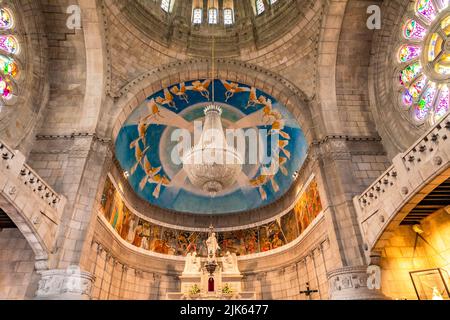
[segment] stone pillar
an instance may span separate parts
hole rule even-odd
[[[78,266],[72,266],[66,269],[56,269],[41,272],[41,279],[39,283],[39,287],[35,299],[38,300],[91,300],[92,289],[95,278],[91,273],[82,271]]]
[[[358,267],[346,267],[335,270],[327,274],[330,287],[330,300],[386,300],[388,298],[382,294],[380,290],[368,288],[368,281],[367,266],[360,266]]]

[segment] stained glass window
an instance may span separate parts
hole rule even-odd
[[[409,19],[404,25],[403,30],[403,34],[406,39],[413,39],[422,40],[426,34],[426,30],[417,20],[413,19]]]
[[[0,29],[5,30],[11,29],[13,26],[13,22],[14,24],[13,18],[9,10],[4,8],[1,8],[0,11]]]
[[[18,72],[18,68],[16,62],[12,59],[3,55],[0,55],[0,68],[3,73],[3,75],[8,76],[16,77]]]
[[[262,14],[265,10],[265,6],[263,0],[256,0],[255,5],[256,3],[256,11],[257,15],[258,15]]]
[[[11,99],[12,95],[12,89],[10,81],[2,77],[0,77],[0,96],[5,99],[7,100]]]
[[[6,101],[11,100],[15,93],[16,83],[18,76],[19,68],[14,56],[18,54],[20,50],[18,39],[13,34],[12,28],[14,27],[14,17],[11,10],[4,8],[0,8],[0,30],[2,30],[2,34],[0,36],[0,105],[3,106],[7,104]]]
[[[215,8],[210,8],[208,11],[208,20],[209,24],[217,24],[218,22],[218,10]]]
[[[436,17],[436,10],[432,1],[433,0],[417,0],[416,3],[416,11],[418,15],[424,18],[430,22],[434,20]]]
[[[399,61],[402,62],[407,62],[415,59],[419,57],[421,52],[421,47],[416,45],[404,45],[400,47],[399,54]]]
[[[195,8],[193,11],[193,24],[201,24],[202,22],[202,16],[203,12],[201,8]]]
[[[400,87],[399,91],[402,110],[408,109],[411,113],[412,119],[417,122],[422,123],[428,120],[432,124],[441,119],[450,109],[449,85],[450,79],[450,0],[415,0],[414,12],[408,13],[402,27],[402,44],[398,47],[397,56],[398,72],[399,76],[398,80]]]
[[[234,13],[233,9],[227,8],[228,9],[224,9],[224,24],[227,25],[232,25],[234,22]]]
[[[17,41],[15,37],[13,36],[8,36],[10,35],[6,36],[0,36],[0,50],[2,50],[10,54],[17,54],[19,46]]]

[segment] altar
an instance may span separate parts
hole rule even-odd
[[[217,258],[217,252],[219,248],[215,234],[213,232],[207,241],[208,251],[208,258],[198,258],[196,252],[187,254],[184,271],[179,278],[181,281],[181,292],[175,293],[167,293],[167,300],[256,300],[256,292],[244,292],[242,284],[243,275],[239,271],[237,256],[228,252],[221,258]]]

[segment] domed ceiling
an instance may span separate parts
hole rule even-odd
[[[289,190],[298,171],[306,158],[307,144],[304,134],[298,123],[290,112],[272,96],[256,88],[229,81],[216,80],[213,87],[212,80],[199,80],[173,85],[150,96],[137,108],[131,114],[122,127],[116,141],[116,156],[132,188],[141,198],[158,207],[172,211],[200,214],[221,214],[242,212],[262,207],[277,201]],[[222,124],[227,133],[235,134],[238,132],[247,136],[239,151],[244,162],[241,174],[233,185],[211,197],[208,193],[195,187],[188,178],[182,163],[184,146],[190,148],[196,143],[187,140],[197,141],[205,116],[204,109],[210,105],[214,95],[215,104],[222,109]]]
[[[217,2],[220,13],[218,13],[218,23],[212,24],[208,22],[208,1],[176,0],[170,2],[172,9],[168,12],[161,9],[161,1],[133,0],[124,0],[114,4],[120,14],[124,16],[127,21],[151,39],[168,48],[175,49],[180,53],[196,56],[210,56],[213,35],[221,45],[217,47],[217,57],[235,57],[240,55],[242,50],[253,50],[257,48],[262,48],[278,40],[293,29],[304,16],[307,8],[311,7],[313,0],[292,0],[274,1],[272,5],[266,2],[264,11],[257,15],[252,1],[237,0],[229,2],[233,11],[233,23],[224,26],[223,19],[224,0]],[[202,23],[193,23],[193,10],[196,6],[196,2],[202,10]]]

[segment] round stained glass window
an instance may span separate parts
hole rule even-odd
[[[450,98],[449,94],[450,78],[450,0],[416,0],[413,11],[409,12],[403,22],[401,36],[401,43],[398,47],[396,54],[398,68],[396,78],[399,88],[399,102],[403,110],[410,112],[412,119],[418,123],[428,122],[433,124],[440,120],[450,109]]]

